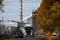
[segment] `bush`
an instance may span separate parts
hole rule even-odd
[[[60,36],[59,36],[55,38],[57,39],[55,40],[60,40]]]

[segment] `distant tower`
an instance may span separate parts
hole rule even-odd
[[[20,20],[24,19],[23,18],[22,11],[22,0],[20,0]]]

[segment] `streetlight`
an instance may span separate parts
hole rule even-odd
[[[34,30],[34,34],[37,34],[38,26],[36,19],[37,17],[37,10],[33,10],[32,15],[32,23]]]

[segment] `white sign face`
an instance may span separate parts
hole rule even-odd
[[[9,26],[17,27],[17,23],[13,22],[9,22]]]

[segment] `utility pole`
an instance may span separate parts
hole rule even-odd
[[[18,24],[17,31],[19,31],[22,23],[23,23],[21,20],[23,19],[22,10],[22,0],[20,0],[20,20],[22,22],[18,22]],[[19,32],[17,32],[17,33],[18,33]]]
[[[22,0],[20,0],[20,20],[24,19],[23,18],[22,11]]]
[[[1,20],[2,24],[2,34],[4,34],[4,28],[5,30],[4,22],[4,18],[2,14],[2,22]],[[1,0],[0,9],[0,13],[3,14],[4,10],[2,9],[4,5],[3,6],[3,1],[5,0]]]

